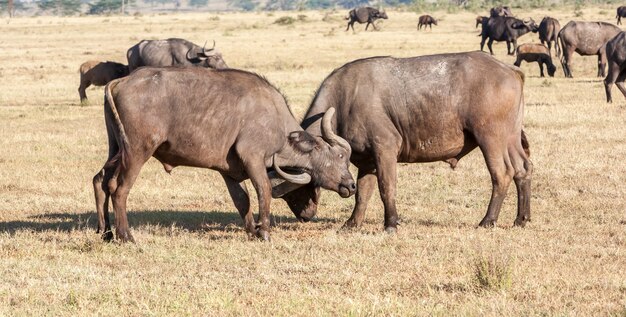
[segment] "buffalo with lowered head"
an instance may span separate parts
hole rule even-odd
[[[540,23],[538,30],[539,38],[542,44],[547,43],[548,51],[550,54],[552,47],[552,42],[554,42],[556,56],[560,58],[560,51],[558,43],[558,35],[560,31],[560,24],[557,19],[549,17],[544,17]]]
[[[613,84],[615,83],[622,94],[626,97],[626,87],[624,83],[626,80],[626,32],[622,31],[612,39],[606,43],[606,54],[608,62],[608,73],[604,81],[606,95],[608,103],[612,103],[611,89]]]
[[[482,30],[481,34],[482,38],[480,43],[481,51],[483,50],[486,39],[489,39],[488,46],[490,53],[493,55],[492,45],[493,41],[506,41],[508,55],[513,55],[517,47],[517,39],[528,32],[537,32],[538,28],[533,19],[523,20],[511,17],[505,17],[500,16],[489,18],[486,22],[483,20]],[[511,42],[513,46],[511,49]]]
[[[115,217],[116,237],[122,241],[132,241],[126,214],[126,203],[129,192],[145,162],[152,156],[161,162],[168,173],[178,166],[200,167],[216,170],[221,174],[237,209],[244,221],[245,228],[249,236],[268,240],[270,227],[270,201],[272,197],[278,197],[299,186],[309,184],[338,192],[343,198],[352,195],[356,189],[355,183],[348,169],[351,150],[347,142],[331,130],[334,109],[326,109],[322,122],[321,134],[313,136],[303,130],[293,116],[284,98],[277,89],[260,76],[239,70],[212,70],[190,67],[145,68],[137,70],[128,76],[109,83],[105,90],[105,120],[108,134],[109,154],[103,168],[93,178],[98,218],[98,232],[102,232],[105,241],[113,238],[109,221],[108,200],[112,200]],[[245,179],[250,179],[257,193],[259,206],[259,216],[255,223],[246,186]]]
[[[326,110],[335,107],[338,112],[331,128],[350,143],[352,150],[351,162],[358,168],[356,204],[346,227],[357,227],[362,224],[369,200],[377,183],[384,206],[384,224],[386,232],[395,232],[398,221],[396,206],[397,162],[412,163],[446,161],[453,169],[460,159],[477,147],[481,148],[492,182],[493,190],[487,213],[479,224],[486,227],[495,225],[510,183],[514,181],[518,192],[518,207],[515,225],[524,226],[530,219],[530,205],[532,164],[529,158],[529,145],[523,130],[524,101],[523,96],[524,74],[516,67],[505,64],[483,52],[468,52],[407,58],[375,57],[353,61],[333,71],[321,84],[302,122],[303,128],[312,135],[320,135],[323,131],[323,117]],[[294,212],[308,218],[315,216],[320,196],[314,185],[307,185],[286,195],[285,199]]]
[[[367,23],[365,30],[367,30],[371,23],[375,30],[378,30],[374,22],[378,19],[388,19],[386,12],[370,7],[361,7],[350,10],[345,20],[349,20],[346,30],[347,32],[351,26],[354,32],[354,28],[353,26],[355,22],[361,23]]]
[[[571,78],[573,77],[571,70],[573,53],[576,52],[583,56],[598,55],[598,70],[597,77],[605,77],[606,54],[603,48],[606,43],[621,31],[620,27],[604,22],[595,22],[569,21],[561,30],[558,35],[559,40],[562,46],[561,51],[564,53],[560,59],[565,76]]]
[[[554,77],[554,74],[556,70],[556,67],[553,63],[551,58],[549,49],[545,45],[541,44],[537,44],[527,43],[528,44],[523,44],[518,47],[516,52],[517,57],[516,62],[513,64],[518,67],[521,65],[521,61],[532,62],[538,62],[540,69],[540,76],[544,78],[544,64],[547,68],[547,70],[550,77]]]
[[[127,52],[128,65],[130,72],[140,67],[145,66],[159,67],[168,66],[192,66],[207,67],[217,69],[229,68],[223,59],[222,55],[215,47],[215,41],[211,49],[206,49],[206,45],[202,47],[183,39],[175,38],[162,40],[143,40],[130,48]]]
[[[431,16],[429,15],[423,15],[418,18],[418,30],[421,30],[421,27],[424,26],[425,30],[428,25],[432,31],[432,24],[437,25],[437,20]]]
[[[123,77],[129,74],[128,66],[115,62],[108,61],[104,62],[90,60],[81,64],[79,69],[80,75],[80,82],[78,90],[81,102],[87,102],[88,100],[85,90],[91,85],[98,86],[103,86],[115,79]]]

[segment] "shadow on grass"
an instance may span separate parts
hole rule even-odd
[[[154,226],[179,228],[193,232],[206,231],[232,231],[234,227],[243,228],[243,221],[237,212],[209,211],[160,211],[129,211],[128,218],[130,227]],[[97,216],[95,211],[80,213],[49,213],[31,216],[24,220],[0,222],[0,232],[8,232],[12,234],[17,231],[26,230],[39,232],[46,231],[57,231],[68,232],[87,228],[95,230],[97,226]],[[299,222],[294,216],[277,216],[271,215],[272,226],[295,223]],[[325,218],[315,218],[314,222],[332,222],[332,220]],[[110,212],[111,222],[114,223],[114,214]]]

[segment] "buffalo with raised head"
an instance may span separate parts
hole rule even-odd
[[[490,53],[493,55],[492,45],[493,41],[506,41],[508,55],[513,55],[517,47],[517,39],[528,32],[532,32],[536,33],[538,31],[538,27],[532,18],[526,20],[522,20],[511,17],[498,16],[489,18],[486,22],[483,20],[481,36],[482,37],[480,45],[482,52],[486,40],[489,39],[488,46]],[[514,46],[511,48],[511,43]]]
[[[168,173],[178,165],[213,169],[221,174],[237,209],[244,221],[245,228],[249,236],[268,240],[270,227],[270,200],[302,185],[309,184],[335,191],[343,197],[351,196],[357,188],[348,168],[351,150],[348,143],[330,129],[334,109],[325,109],[320,136],[313,136],[303,130],[293,116],[282,94],[267,81],[258,75],[238,70],[213,70],[191,67],[169,67],[159,68],[145,67],[137,70],[128,76],[109,83],[105,90],[105,120],[108,134],[109,154],[102,170],[95,175],[93,180],[98,218],[98,230],[106,241],[113,238],[109,221],[108,200],[111,199],[115,215],[116,237],[122,241],[132,241],[126,214],[126,203],[129,192],[145,162],[152,156],[160,161]],[[257,191],[259,207],[258,221],[254,222],[250,199],[244,181],[249,178]]]
[[[446,161],[453,169],[460,159],[477,147],[481,148],[492,182],[493,190],[487,212],[479,225],[487,227],[495,225],[510,183],[514,180],[518,194],[518,207],[515,225],[524,226],[530,219],[530,207],[532,164],[529,158],[529,145],[523,129],[524,100],[523,95],[524,74],[516,67],[505,64],[483,52],[470,52],[408,58],[374,57],[353,61],[333,71],[321,84],[302,122],[303,128],[312,135],[321,135],[323,128],[322,115],[331,107],[337,108],[336,120],[332,126],[336,133],[348,141],[352,149],[351,161],[358,169],[356,203],[352,215],[344,226],[357,227],[362,224],[369,200],[377,183],[384,206],[384,225],[387,232],[395,232],[398,220],[396,206],[397,162],[412,163]],[[286,195],[285,199],[294,212],[308,218],[315,215],[320,194],[311,184]]]
[[[423,15],[418,18],[418,25],[417,29],[420,30],[423,25],[426,30],[427,25],[428,26],[429,26],[432,31],[432,24],[437,25],[437,20],[431,16],[429,15]]]
[[[604,22],[595,22],[569,21],[561,30],[558,35],[561,46],[561,50],[563,54],[560,59],[565,76],[571,78],[573,77],[571,70],[573,53],[576,52],[583,56],[598,55],[598,69],[597,76],[601,77],[605,76],[606,55],[603,49],[604,45],[611,39],[621,32],[620,28],[612,24]]]
[[[103,86],[115,79],[123,77],[129,74],[128,66],[120,63],[108,61],[104,62],[92,60],[91,61],[87,61],[80,65],[79,69],[80,77],[80,82],[78,90],[81,102],[85,104],[88,100],[85,90],[91,85],[98,86]]]
[[[550,77],[554,76],[557,67],[553,63],[551,57],[549,53],[549,49],[543,44],[536,44],[526,43],[528,44],[523,44],[518,47],[516,53],[517,58],[514,65],[518,67],[521,65],[521,61],[532,62],[538,62],[540,69],[540,76],[544,78],[544,64],[547,68],[547,70]]]
[[[370,7],[361,7],[350,10],[345,20],[349,20],[346,30],[347,32],[351,26],[354,33],[354,28],[353,26],[355,22],[361,23],[367,23],[365,30],[367,30],[370,24],[377,30],[377,28],[374,22],[378,19],[388,19],[386,12]]]
[[[626,87],[624,83],[626,80],[626,32],[622,31],[612,39],[606,43],[606,55],[608,63],[608,73],[604,81],[606,95],[608,103],[612,103],[611,89],[613,84],[615,83],[622,94],[626,97]]]
[[[617,8],[617,15],[616,13],[617,23],[615,24],[619,25],[623,23],[621,23],[621,19],[622,17],[626,17],[626,6],[621,6]]]
[[[560,52],[558,42],[558,34],[560,31],[560,24],[557,19],[549,17],[544,17],[540,23],[538,30],[539,38],[542,44],[547,43],[548,51],[550,54],[552,47],[552,42],[554,42],[556,56],[560,58]]]
[[[215,47],[215,41],[211,49],[206,49],[206,42],[204,48],[186,40],[177,38],[172,38],[163,40],[143,40],[130,48],[127,52],[128,65],[131,72],[139,67],[146,66],[158,67],[169,66],[195,66],[219,69],[223,69],[228,68],[221,54]]]

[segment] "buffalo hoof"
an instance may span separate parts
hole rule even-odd
[[[135,242],[134,238],[130,232],[126,230],[122,231],[117,231],[116,234],[118,240],[123,243],[131,242],[133,243]]]
[[[105,232],[101,235],[102,240],[104,240],[106,242],[111,242],[113,239],[113,234],[110,230]]]
[[[352,230],[358,228],[360,225],[356,223],[357,222],[349,218],[344,224],[341,229],[344,230]]]
[[[270,242],[271,240],[270,236],[269,231],[263,229],[259,229],[256,234],[256,237],[261,240],[265,241]]]
[[[530,218],[526,216],[518,218],[514,221],[514,226],[521,227],[523,228],[530,220]]]
[[[492,228],[496,227],[496,222],[498,222],[494,219],[483,219],[479,224],[480,227],[487,228]]]
[[[385,231],[387,234],[394,235],[397,233],[397,228],[393,226],[387,226],[385,229]]]

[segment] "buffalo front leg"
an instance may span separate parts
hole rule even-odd
[[[90,83],[81,81],[81,82],[78,89],[79,94],[81,103],[84,103],[88,101],[86,94],[86,90],[90,85]]]
[[[483,51],[485,42],[486,41],[486,37],[483,35],[481,39],[480,47],[481,51]]]
[[[109,189],[111,193],[111,197],[115,214],[116,237],[122,242],[134,242],[134,239],[130,231],[127,216],[127,201],[128,195],[140,171],[143,162],[129,160],[128,166],[124,168],[120,163],[120,171],[118,177],[112,177],[109,183]]]
[[[269,216],[270,214],[271,192],[271,183],[266,173],[266,169],[262,158],[257,158],[246,161],[249,162],[245,168],[248,175],[257,193],[259,208],[259,213],[255,230],[257,237],[268,242],[270,239],[270,220]]]
[[[491,55],[494,55],[492,48],[492,45],[494,40],[490,38],[487,44]]]
[[[574,50],[569,47],[568,46],[564,52],[563,51],[562,66],[565,77],[569,78],[573,78],[573,75],[571,71],[572,62],[571,60]]]
[[[540,77],[545,77],[544,74],[544,63],[543,61],[539,61],[538,64],[539,64],[540,72]]]
[[[626,88],[624,84],[624,83],[626,80],[626,70],[622,70],[619,75],[615,83],[620,91],[624,96],[626,99]]]
[[[249,194],[246,187],[245,182],[239,182],[227,175],[222,175],[234,204],[244,222],[244,226],[249,238],[251,239],[255,237],[256,231],[252,209],[250,207],[250,203]]]
[[[605,90],[607,101],[607,103],[612,103],[612,95],[611,90],[613,85],[617,80],[618,79],[620,70],[619,69],[619,65],[616,65],[616,63],[612,62],[609,65],[608,70],[608,74],[604,80]]]
[[[597,77],[605,77],[605,70],[607,61],[606,56],[604,53],[600,53],[598,56],[598,70]]]
[[[364,219],[365,213],[368,206],[368,203],[372,195],[376,182],[376,176],[373,170],[359,168],[357,179],[357,191],[355,197],[355,206],[351,216],[344,225],[344,228],[351,228],[360,227]]]
[[[385,231],[388,233],[394,233],[397,231],[398,217],[396,207],[396,194],[397,172],[397,151],[394,151],[392,145],[389,148],[382,151],[376,155],[376,169],[380,194],[384,205],[384,221]]]

